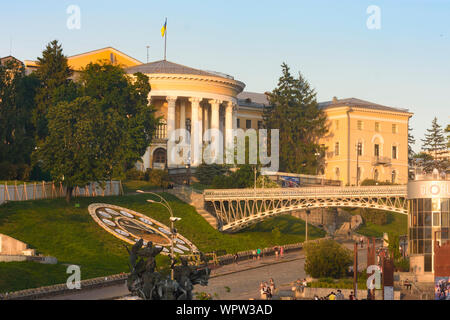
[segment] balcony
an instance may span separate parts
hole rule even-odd
[[[382,156],[375,156],[372,161],[372,165],[374,166],[381,165],[386,166],[390,166],[391,164],[391,158]]]
[[[155,142],[160,142],[158,141],[164,142],[168,139],[167,132],[167,125],[164,121],[157,126],[153,140]]]

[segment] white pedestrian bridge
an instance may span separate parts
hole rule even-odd
[[[204,190],[203,194],[205,205],[212,207],[218,220],[219,230],[230,232],[234,232],[267,218],[297,210],[330,207],[352,207],[376,209],[395,212],[407,215],[407,185],[401,186],[370,186],[348,187],[323,187],[256,189],[210,189]]]

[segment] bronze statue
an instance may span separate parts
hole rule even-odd
[[[143,240],[141,239],[132,246],[131,250],[126,247],[129,254],[130,272],[127,282],[128,290],[133,294],[145,300],[193,300],[192,291],[195,284],[206,286],[208,282],[210,271],[202,253],[200,254],[205,265],[197,267],[189,265],[187,259],[181,258],[181,265],[177,266],[175,258],[171,265],[174,275],[174,279],[156,272],[156,256],[164,249],[154,247],[152,242],[148,242],[146,247],[142,248]]]

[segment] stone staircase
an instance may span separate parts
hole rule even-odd
[[[201,215],[214,229],[218,229],[218,223],[216,218],[204,208],[204,203],[203,194],[197,191],[192,188],[184,186],[177,186],[173,189],[168,190],[168,192],[174,195],[183,201],[195,207],[197,213]]]

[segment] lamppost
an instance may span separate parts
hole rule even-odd
[[[151,192],[145,192],[141,190],[135,190],[139,193],[154,195],[160,199],[161,200],[157,201],[151,199],[145,200],[150,203],[160,204],[166,208],[169,212],[170,213],[171,231],[171,264],[173,267],[174,259],[174,242],[177,236],[177,231],[174,226],[175,222],[180,220],[182,219],[178,217],[174,217],[172,209],[169,204],[161,195]],[[171,279],[174,280],[174,271],[172,266],[171,275]]]
[[[309,208],[313,205],[308,203],[306,206],[307,207],[306,212],[306,220],[305,237],[305,242],[309,241],[308,240],[308,217],[310,213],[310,209]]]
[[[360,173],[359,162],[359,155],[362,154],[362,146],[361,142],[358,142],[356,146],[357,156],[357,165],[356,182],[356,186],[360,185],[359,184]]]

